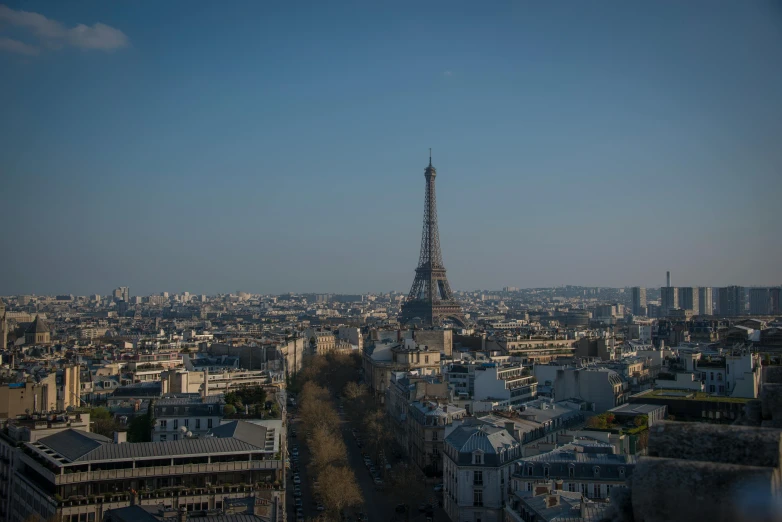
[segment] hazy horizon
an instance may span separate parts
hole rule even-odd
[[[365,293],[409,290],[418,259],[424,200],[424,169],[432,146],[443,259],[452,288],[553,287],[575,280],[592,287],[661,287],[670,269],[674,286],[770,286],[782,283],[779,213],[782,177],[782,9],[777,2],[693,1],[546,4],[445,2],[419,4],[309,3],[305,6],[242,2],[228,4],[78,2],[8,2],[0,7],[0,112],[0,168],[5,231],[0,266],[0,295],[108,294],[118,286],[129,286],[133,295],[188,291],[192,293]]]

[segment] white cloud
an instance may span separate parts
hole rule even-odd
[[[19,41],[8,38],[0,38],[0,51],[4,51],[31,56],[39,53],[38,48]]]
[[[29,31],[34,37],[38,39],[41,46],[52,49],[58,49],[64,46],[70,46],[83,49],[94,49],[106,51],[111,51],[128,46],[128,38],[122,31],[101,23],[96,23],[91,26],[80,24],[70,28],[57,21],[49,19],[41,14],[18,10],[14,10],[4,5],[0,5],[0,31],[3,25],[8,25]],[[35,46],[18,41],[5,38],[0,45],[0,49],[25,54],[36,54],[38,50]]]

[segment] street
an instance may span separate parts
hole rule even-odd
[[[292,454],[294,447],[298,447],[299,454],[298,465],[298,471],[301,482],[300,486],[302,494],[301,497],[305,520],[314,519],[321,513],[317,512],[312,482],[308,474],[307,468],[310,461],[310,453],[303,436],[300,424],[300,419],[297,417],[291,421],[289,418],[288,449],[291,456],[291,468],[287,474],[286,494],[287,514],[287,518],[288,522],[296,522],[296,512],[294,491],[295,485],[293,481],[296,463],[293,459]],[[291,430],[297,431],[297,438],[291,438]]]
[[[377,490],[369,471],[365,465],[361,451],[351,433],[351,424],[343,418],[341,429],[348,454],[348,463],[354,471],[358,483],[361,489],[364,500],[364,512],[368,517],[368,522],[374,522],[405,521],[405,513],[396,513],[395,509],[397,505],[411,502],[394,492],[392,487],[388,485],[381,491]],[[443,509],[439,508],[437,503],[438,497],[433,491],[433,484],[421,483],[421,489],[427,490],[426,501],[434,506],[433,522],[448,522],[449,519]],[[410,521],[419,519],[422,521],[426,520],[426,515],[418,510],[418,505],[410,505]]]

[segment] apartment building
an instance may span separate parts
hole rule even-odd
[[[449,396],[449,391],[446,383],[441,380],[440,376],[421,375],[416,371],[411,372],[391,372],[389,386],[386,390],[385,407],[391,423],[394,438],[401,447],[408,448],[408,406],[415,401],[424,401],[435,400],[439,402],[446,401]]]
[[[613,370],[607,368],[591,367],[582,368],[566,367],[555,367],[556,376],[553,382],[553,397],[558,401],[573,399],[581,400],[593,405],[596,412],[600,413],[626,402],[630,388],[629,383],[622,378],[620,374]]]
[[[58,412],[45,415],[36,414],[26,415],[21,415],[13,419],[0,421],[0,465],[0,520],[10,520],[10,514],[12,482],[19,454],[17,449],[23,441],[34,442],[41,438],[69,429],[90,430],[90,417],[89,413]]]
[[[204,436],[211,430],[219,425],[223,415],[224,400],[222,395],[200,396],[194,393],[187,396],[164,396],[154,403],[154,413],[155,423],[151,439],[155,442],[163,442],[188,437]]]
[[[365,347],[363,355],[363,367],[365,380],[376,399],[381,402],[385,401],[386,391],[389,386],[392,373],[402,371],[407,372],[416,370],[420,375],[440,375],[440,361],[441,355],[439,351],[432,350],[426,345],[420,345],[411,339],[405,339],[403,343],[398,343],[387,340],[373,342]]]
[[[474,381],[474,400],[496,400],[500,402],[502,407],[517,408],[525,402],[535,399],[537,395],[537,380],[532,374],[530,370],[518,365],[511,364],[503,365],[493,362],[480,364],[475,368]]]
[[[521,444],[504,429],[484,424],[469,425],[465,423],[452,431],[445,439],[443,459],[444,508],[452,522],[501,522],[503,518],[503,508],[509,497],[511,475],[513,462],[521,457]]]
[[[607,499],[612,487],[625,486],[627,479],[631,476],[638,459],[632,455],[616,454],[612,445],[585,439],[580,439],[543,454],[522,458],[513,464],[512,483],[512,491],[533,491],[536,485],[544,485],[553,480],[562,482],[563,491],[579,493],[590,499]]]
[[[416,401],[409,404],[407,419],[407,447],[411,460],[428,476],[442,475],[442,457],[444,442],[449,427],[462,420],[467,414],[466,410],[451,404],[440,404],[434,401]]]
[[[38,515],[47,520],[53,518],[65,522],[100,521],[108,510],[126,507],[133,504],[188,511],[221,509],[227,503],[241,499],[252,499],[257,514],[265,515],[272,521],[281,520],[284,507],[284,493],[279,484],[282,479],[283,463],[279,457],[283,435],[280,423],[265,425],[234,421],[213,429],[207,437],[162,442],[132,443],[111,440],[96,434],[70,428],[33,441],[19,441],[12,481],[9,522],[22,522],[32,515]]]

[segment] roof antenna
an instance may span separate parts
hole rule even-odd
[[[432,166],[432,155],[431,150],[433,149],[429,148],[429,152],[430,158],[429,166]]]

